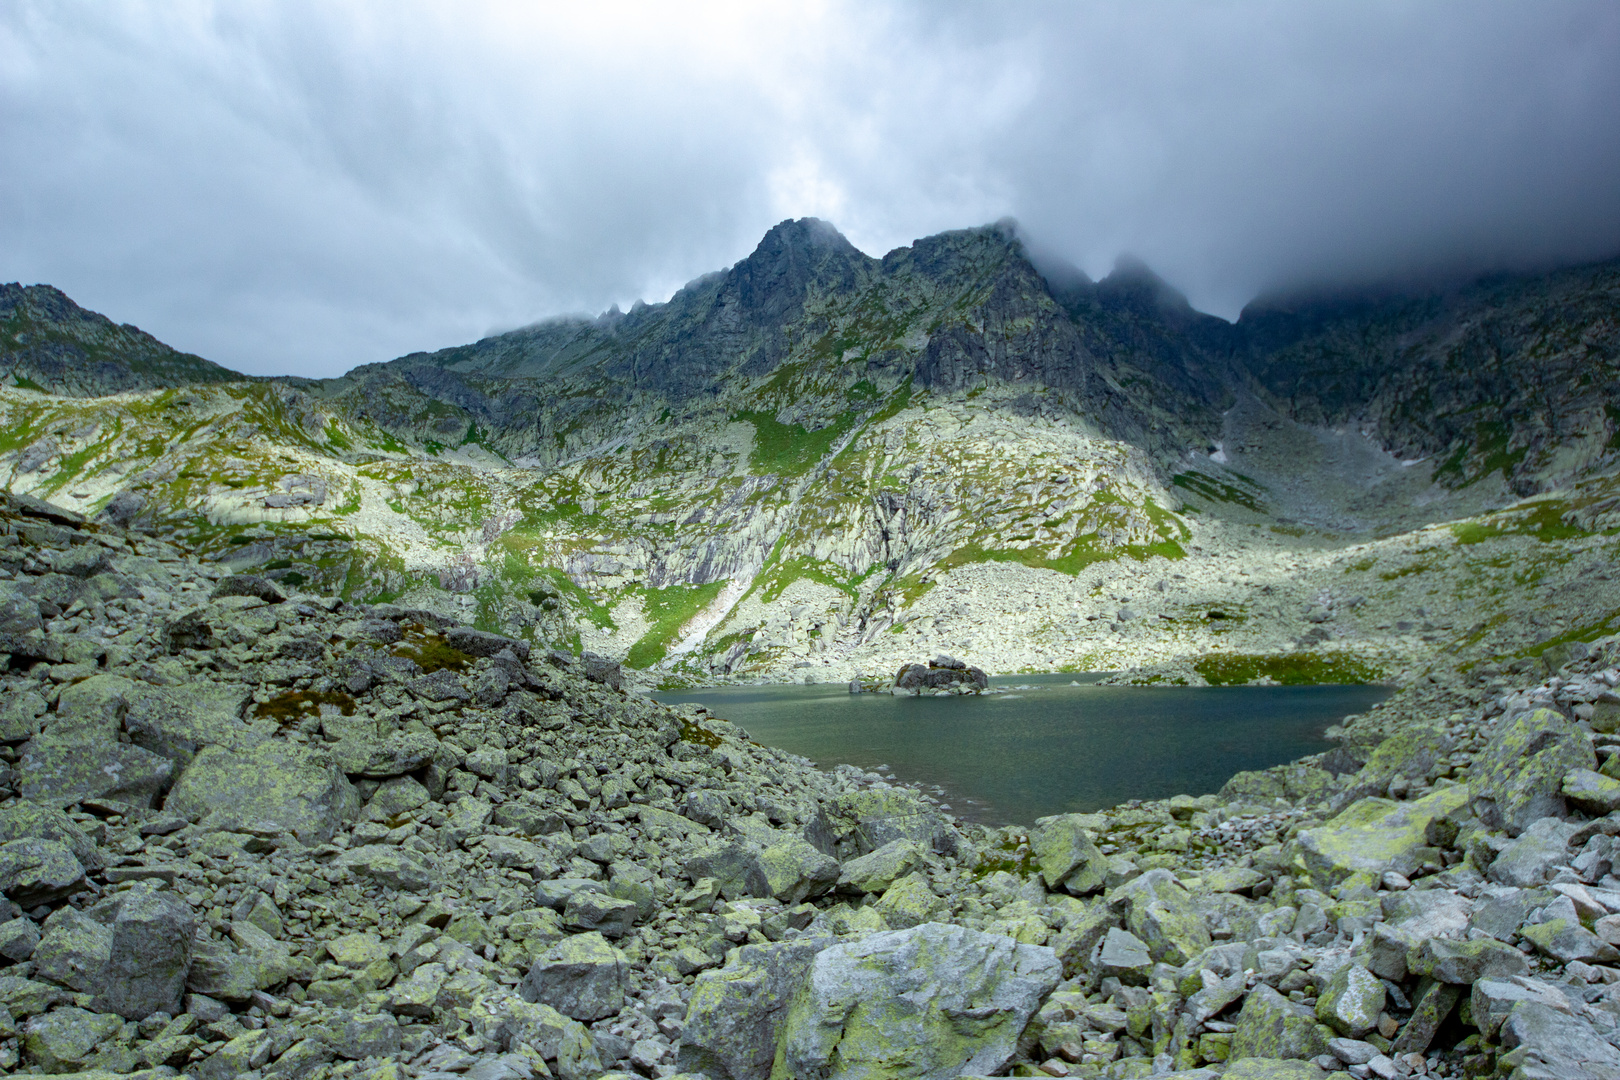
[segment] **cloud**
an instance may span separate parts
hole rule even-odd
[[[1204,307],[1230,316],[1259,289],[1310,281],[1568,261],[1620,252],[1620,9],[1611,4],[1064,4],[550,5],[478,3],[108,3],[80,8],[22,0],[0,10],[0,279],[53,282],[87,305],[242,371],[322,375],[555,314],[665,297],[686,280],[744,257],[767,227],[786,216],[825,216],[874,255],[929,233],[1014,215],[1047,247],[1100,274],[1122,250],[1141,256]]]

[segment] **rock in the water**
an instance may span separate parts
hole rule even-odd
[[[702,973],[692,989],[676,1065],[682,1071],[740,1080],[768,1080],[791,1000],[804,982],[816,955],[831,943],[825,938],[741,947],[730,954],[723,968]]]
[[[165,802],[165,809],[197,822],[213,816],[230,822],[272,822],[308,843],[328,841],[339,826],[357,816],[359,796],[327,752],[277,740],[273,740],[237,753],[218,746],[205,748],[185,769]]]
[[[1062,975],[1052,950],[945,924],[930,923],[907,930],[887,932],[824,950],[816,956],[804,990],[790,1008],[782,1045],[783,1070],[803,1080],[862,1080],[893,1077],[951,1080],[965,1073],[988,1075],[1003,1069],[1016,1050],[1019,1034]]]
[[[1575,725],[1555,710],[1539,708],[1504,718],[1475,762],[1469,783],[1474,793],[1474,812],[1488,825],[1517,835],[1535,821],[1548,816],[1564,817],[1568,810],[1562,782],[1571,770],[1596,770],[1597,760],[1590,741]]]
[[[196,923],[189,906],[170,893],[153,892],[133,894],[121,903],[112,928],[109,960],[103,990],[107,1009],[128,1019],[141,1020],[157,1011],[177,1015],[189,970]]]
[[[601,933],[589,932],[571,936],[560,941],[532,965],[521,986],[524,1000],[545,1004],[574,1019],[588,1022],[615,1015],[623,1008],[625,988],[628,977],[628,963],[623,953],[611,946]]]

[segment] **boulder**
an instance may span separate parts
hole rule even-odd
[[[1562,783],[1562,791],[1569,804],[1584,813],[1594,816],[1604,816],[1620,809],[1620,781],[1589,769],[1576,769],[1566,774]]]
[[[421,892],[431,887],[434,881],[432,870],[422,856],[415,852],[397,846],[385,844],[368,844],[343,853],[333,862],[352,873],[400,891]]]
[[[922,874],[914,873],[892,884],[871,907],[890,929],[904,929],[934,920],[941,907],[941,901]]]
[[[837,884],[840,891],[857,893],[880,894],[897,880],[925,866],[928,858],[928,851],[915,841],[901,839],[892,841],[876,851],[847,861],[841,867]]]
[[[901,668],[897,673],[894,684],[896,689],[913,693],[933,692],[942,689],[962,689],[975,693],[980,692],[988,687],[988,677],[982,670],[964,665],[957,667],[939,667],[914,663]]]
[[[1565,1011],[1539,1001],[1520,1001],[1513,1005],[1500,1029],[1500,1043],[1510,1051],[1499,1060],[1499,1069],[1516,1077],[1568,1080],[1609,1080],[1620,1075],[1620,1052],[1588,1024]]]
[[[24,742],[39,734],[41,730],[41,718],[47,717],[49,706],[43,695],[31,690],[12,692],[4,701],[0,701],[0,744],[12,744]]]
[[[1564,777],[1573,770],[1597,770],[1597,759],[1590,740],[1571,721],[1552,709],[1540,708],[1502,718],[1475,762],[1470,779],[1475,813],[1486,825],[1516,835],[1540,818],[1567,816],[1567,803],[1563,788]]]
[[[1116,927],[1107,927],[1097,954],[1096,969],[1100,978],[1116,977],[1124,985],[1145,986],[1153,963],[1148,946],[1129,931]]]
[[[122,1021],[115,1015],[93,1013],[76,1007],[65,1007],[29,1019],[23,1030],[23,1050],[29,1061],[47,1073],[68,1073],[79,1072],[89,1067],[107,1042],[122,1029]]]
[[[912,840],[937,853],[955,854],[956,834],[942,816],[913,792],[897,788],[870,788],[842,796],[828,814],[811,827],[813,831],[823,834],[821,839],[814,838],[818,847],[842,860],[870,853],[896,840]]]
[[[189,906],[169,892],[136,892],[122,902],[112,928],[109,958],[102,991],[107,1009],[127,1019],[142,1020],[156,1012],[178,1015],[190,965],[196,922]]]
[[[1190,895],[1167,869],[1149,870],[1120,887],[1107,897],[1115,907],[1123,910],[1126,928],[1146,945],[1152,960],[1180,966],[1210,947],[1211,939],[1203,915],[1195,906]]]
[[[174,762],[177,768],[183,768],[204,747],[215,744],[239,751],[264,740],[265,736],[252,730],[243,718],[252,698],[249,688],[239,685],[204,685],[189,686],[143,687],[140,693],[131,695],[124,726],[134,744]]]
[[[1284,997],[1263,982],[1251,991],[1238,1015],[1231,1045],[1231,1058],[1264,1058],[1309,1059],[1327,1052],[1327,1041],[1335,1036],[1333,1030],[1320,1024],[1311,1010]]]
[[[747,945],[730,952],[725,967],[701,973],[693,986],[676,1061],[679,1071],[735,1080],[768,1080],[793,997],[803,984],[817,954],[831,944],[827,938]]]
[[[1379,978],[1359,964],[1351,963],[1343,966],[1331,977],[1320,993],[1315,1010],[1317,1018],[1344,1036],[1359,1039],[1375,1027],[1386,1001],[1386,990]]]
[[[522,982],[521,993],[525,1000],[545,1004],[574,1019],[587,1022],[615,1015],[623,1008],[629,966],[625,956],[599,933],[591,932],[570,936],[557,943],[533,964]]]
[[[1085,895],[1102,889],[1106,879],[1107,861],[1092,841],[1090,831],[1084,823],[1093,820],[1090,815],[1068,814],[1037,819],[1029,834],[1031,853],[1049,890],[1062,889],[1074,895]]]
[[[46,734],[27,743],[16,767],[19,792],[29,800],[63,807],[90,799],[116,800],[143,808],[152,806],[157,795],[169,784],[174,772],[174,763],[138,746],[118,743],[114,738],[105,742],[57,740]]]
[[[272,822],[309,844],[328,841],[340,825],[357,816],[359,795],[326,751],[279,740],[272,740],[240,752],[216,746],[203,749],[185,769],[165,802],[165,809],[195,822],[216,815],[235,821]]]
[[[96,845],[63,810],[57,807],[15,800],[0,806],[0,844],[19,839],[34,838],[55,841],[68,847],[80,864],[88,871],[100,869],[105,861]]]
[[[1532,887],[1546,882],[1554,866],[1569,860],[1568,841],[1580,826],[1555,817],[1546,817],[1529,824],[1515,840],[1505,846],[1488,867],[1487,876],[1495,882],[1520,888]]]
[[[50,840],[26,838],[0,844],[0,892],[24,909],[60,900],[79,890],[85,883],[85,870],[66,845]]]
[[[1425,938],[1409,949],[1406,958],[1407,971],[1412,975],[1427,976],[1443,983],[1468,986],[1482,979],[1505,979],[1528,974],[1529,966],[1523,954],[1505,943],[1489,938],[1456,941],[1437,938]]]
[[[1430,822],[1454,813],[1468,802],[1470,788],[1461,784],[1443,787],[1412,802],[1398,802],[1376,797],[1361,798],[1322,826],[1302,831],[1297,838],[1299,857],[1313,886],[1329,892],[1353,879],[1374,888],[1385,873],[1392,870],[1409,877],[1424,861],[1439,854],[1427,844],[1427,830]]]
[[[592,891],[577,891],[569,897],[563,910],[564,924],[575,930],[596,931],[608,938],[622,938],[633,930],[639,907],[633,902],[616,898],[605,893]]]
[[[222,578],[210,596],[215,600],[227,597],[252,597],[263,600],[269,604],[278,604],[284,602],[286,598],[275,583],[264,577],[257,575],[239,574]]]
[[[1352,796],[1387,795],[1391,782],[1399,778],[1422,779],[1442,761],[1454,744],[1441,726],[1420,723],[1388,737],[1374,749],[1363,766],[1351,781],[1348,790]]]
[[[0,956],[10,963],[18,963],[31,958],[41,939],[40,930],[33,920],[24,916],[19,916],[0,924]]]
[[[772,897],[792,905],[829,891],[838,880],[840,868],[836,860],[818,850],[802,837],[783,831],[770,829],[755,832],[748,838],[712,841],[686,862],[686,873],[694,880],[706,877],[715,879],[722,896],[729,900],[751,897]]]
[[[875,935],[857,942],[836,945],[817,954],[804,987],[789,1009],[781,1049],[782,1072],[804,1080],[903,1078],[953,1079],[963,1074],[992,1075],[1005,1067],[1016,1052],[1018,1040],[1033,1014],[1061,977],[1060,965],[1050,949],[939,922]]]
[[[76,909],[65,907],[57,910],[43,923],[43,936],[32,957],[36,976],[76,991],[93,994],[99,992],[111,954],[111,930]]]

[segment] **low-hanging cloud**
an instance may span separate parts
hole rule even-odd
[[[926,234],[1014,215],[1040,244],[1098,275],[1126,250],[1147,261],[1204,308],[1230,317],[1258,291],[1306,283],[1544,265],[1620,254],[1620,5],[1604,2],[1544,4],[1299,3],[966,5],[829,2],[790,6],[357,2],[60,4],[19,0],[0,9],[0,279],[55,283],[82,303],[241,371],[322,375],[559,313],[665,297],[687,279],[742,258],[768,226],[785,217],[824,216],[874,255]]]

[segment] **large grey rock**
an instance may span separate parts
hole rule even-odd
[[[821,938],[744,946],[729,954],[725,967],[701,973],[691,992],[675,1066],[682,1072],[705,1074],[717,1080],[768,1080],[789,1007],[805,978],[816,955],[832,943],[830,939]]]
[[[0,844],[19,839],[34,838],[55,841],[68,847],[80,864],[88,871],[100,869],[105,863],[96,845],[63,810],[57,807],[18,800],[14,800],[4,805],[0,805]]]
[[[74,1007],[57,1009],[29,1020],[23,1031],[24,1051],[29,1061],[47,1073],[64,1073],[79,1072],[91,1065],[104,1044],[121,1029],[122,1023],[117,1016],[94,1013]]]
[[[1568,1011],[1570,1006],[1567,998],[1554,986],[1531,978],[1519,977],[1514,979],[1483,978],[1472,984],[1470,991],[1470,1009],[1475,1025],[1486,1037],[1494,1039],[1513,1007],[1523,1001],[1539,1002],[1561,1011]]]
[[[1502,719],[1473,766],[1470,778],[1475,813],[1489,826],[1517,835],[1541,818],[1567,816],[1568,808],[1562,785],[1566,775],[1573,770],[1596,770],[1597,762],[1591,742],[1571,721],[1552,709],[1540,708]]]
[[[334,861],[335,865],[347,869],[353,873],[401,891],[419,892],[430,888],[435,880],[433,870],[421,855],[394,845],[370,844],[345,852]]]
[[[826,808],[810,830],[817,846],[841,860],[873,852],[896,839],[913,840],[938,853],[953,854],[956,849],[956,833],[939,813],[920,799],[916,793],[898,788],[871,788],[841,796],[833,806]]]
[[[1500,1059],[1499,1067],[1511,1069],[1510,1077],[1517,1080],[1620,1080],[1620,1052],[1588,1024],[1564,1011],[1538,1001],[1523,1001],[1513,1005],[1501,1027],[1500,1041],[1510,1051]]]
[[[806,985],[789,1010],[782,1042],[783,1071],[801,1080],[862,1080],[893,1077],[951,1080],[965,1073],[990,1075],[1005,1067],[1017,1049],[1017,1040],[1037,1008],[1061,978],[1060,965],[1051,950],[955,926],[930,922],[911,929],[884,933],[824,950],[815,957]]]
[[[15,963],[27,960],[32,956],[41,939],[41,932],[32,919],[23,916],[19,916],[0,924],[0,954],[6,961]]]
[[[138,807],[150,807],[159,793],[169,784],[175,770],[172,762],[140,747],[117,742],[114,737],[105,741],[60,739],[48,733],[26,743],[16,769],[19,790],[25,799],[64,807],[90,798],[123,801]]]
[[[1101,978],[1113,977],[1128,985],[1145,985],[1153,962],[1147,945],[1132,933],[1119,927],[1109,926],[1105,931],[1098,953],[1096,967]]]
[[[177,1015],[189,971],[196,924],[190,907],[171,893],[145,892],[132,895],[120,905],[111,933],[110,953],[103,990],[107,1009],[128,1019],[141,1020],[158,1011]]]
[[[1203,915],[1193,903],[1190,895],[1169,871],[1160,869],[1142,874],[1110,893],[1109,898],[1116,908],[1123,908],[1126,927],[1146,944],[1153,959],[1175,965],[1184,964],[1210,946],[1211,938]]]
[[[49,707],[44,697],[30,689],[13,693],[0,703],[0,743],[21,743],[38,735],[41,729],[41,719],[47,715]]]
[[[1545,817],[1527,824],[1521,834],[1504,848],[1490,864],[1486,875],[1496,883],[1525,888],[1545,883],[1555,866],[1569,860],[1568,841],[1579,826],[1556,817]]]
[[[68,847],[55,841],[39,839],[17,839],[0,845],[0,892],[24,909],[59,900],[79,890],[84,885],[85,871]]]
[[[1090,815],[1068,814],[1037,819],[1029,835],[1031,852],[1050,891],[1060,887],[1073,895],[1086,895],[1102,888],[1106,879],[1107,861],[1092,841],[1088,824]]]
[[[754,897],[773,897],[785,903],[794,904],[829,891],[839,878],[839,863],[799,836],[779,830],[765,829],[743,838],[713,841],[688,860],[685,869],[691,879],[714,878],[726,900]]]
[[[563,911],[564,924],[575,930],[596,931],[608,938],[622,938],[633,930],[638,911],[637,903],[613,897],[602,892],[581,890],[572,894],[567,901]]]
[[[1373,1029],[1385,1004],[1386,992],[1384,985],[1377,977],[1359,964],[1351,963],[1340,968],[1321,991],[1316,1007],[1316,1017],[1343,1035],[1357,1040]]]
[[[18,593],[10,583],[0,590],[0,652],[29,660],[44,660],[55,664],[62,660],[62,647],[60,641],[45,634],[38,604],[33,598]]]
[[[250,689],[241,685],[202,684],[189,686],[146,687],[131,695],[124,726],[134,744],[174,762],[177,769],[183,768],[203,747],[215,745],[241,751],[266,738],[251,728],[244,719],[247,707],[253,701]]]
[[[568,937],[557,943],[532,965],[520,988],[525,1000],[549,1005],[565,1015],[581,1021],[592,1021],[615,1015],[623,1008],[629,966],[625,956],[599,933],[589,932]]]
[[[326,751],[274,739],[240,752],[216,746],[203,749],[183,772],[165,802],[165,809],[197,822],[212,817],[221,822],[273,822],[307,843],[328,841],[340,825],[355,818],[359,807],[359,795]]]
[[[93,994],[100,991],[111,954],[111,930],[76,909],[64,906],[55,912],[44,922],[42,938],[32,957],[36,976],[76,991]]]
[[[1327,1043],[1335,1034],[1333,1030],[1320,1024],[1311,1010],[1284,997],[1263,982],[1248,995],[1238,1016],[1231,1046],[1231,1057],[1309,1059],[1327,1052]]]
[[[837,884],[841,891],[858,893],[881,894],[897,880],[921,868],[926,864],[929,853],[922,845],[914,841],[901,839],[892,841],[876,851],[847,861],[841,867]]]

